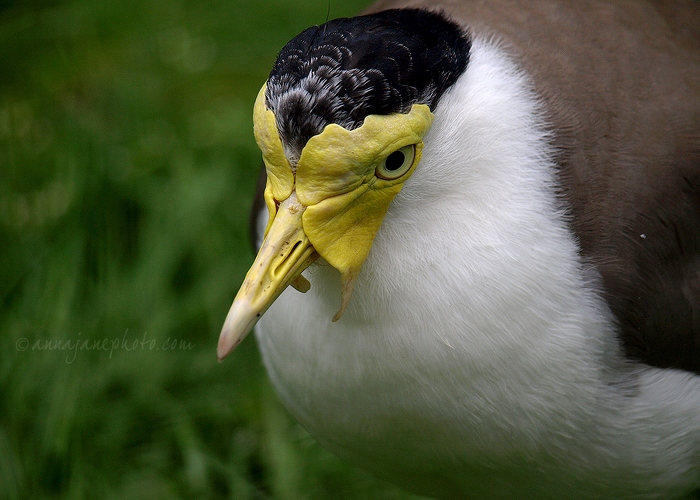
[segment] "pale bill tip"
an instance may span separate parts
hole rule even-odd
[[[252,308],[244,301],[234,300],[225,321],[219,338],[217,350],[217,357],[219,362],[223,361],[244,339],[257,322],[260,316],[260,312]]]

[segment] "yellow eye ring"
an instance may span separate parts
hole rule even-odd
[[[379,178],[387,180],[394,180],[406,174],[411,168],[414,162],[416,154],[416,144],[403,147],[391,153],[376,167],[375,174]]]

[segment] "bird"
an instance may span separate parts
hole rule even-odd
[[[281,401],[305,429],[335,455],[411,492],[435,498],[597,498],[689,498],[700,493],[700,1],[564,0],[444,0],[380,0],[356,17],[336,19],[303,31],[282,48],[253,106],[254,133],[265,167],[252,219],[260,249],[224,321],[217,354],[222,361],[254,328],[263,363]]]

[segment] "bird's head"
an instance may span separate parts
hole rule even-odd
[[[290,284],[304,292],[310,285],[300,274],[320,256],[341,273],[341,303],[333,321],[339,320],[349,302],[355,282],[392,201],[420,163],[424,139],[440,97],[460,76],[468,64],[470,40],[460,27],[441,15],[422,10],[405,9],[334,21],[304,31],[284,47],[254,105],[254,134],[263,156],[267,177],[264,196],[269,215],[264,241],[231,307],[220,336],[218,351],[219,360],[230,354],[279,295]]]

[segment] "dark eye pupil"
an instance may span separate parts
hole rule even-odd
[[[385,162],[386,169],[389,171],[395,171],[399,169],[403,164],[405,160],[405,156],[403,152],[399,151],[395,151],[388,156]]]

